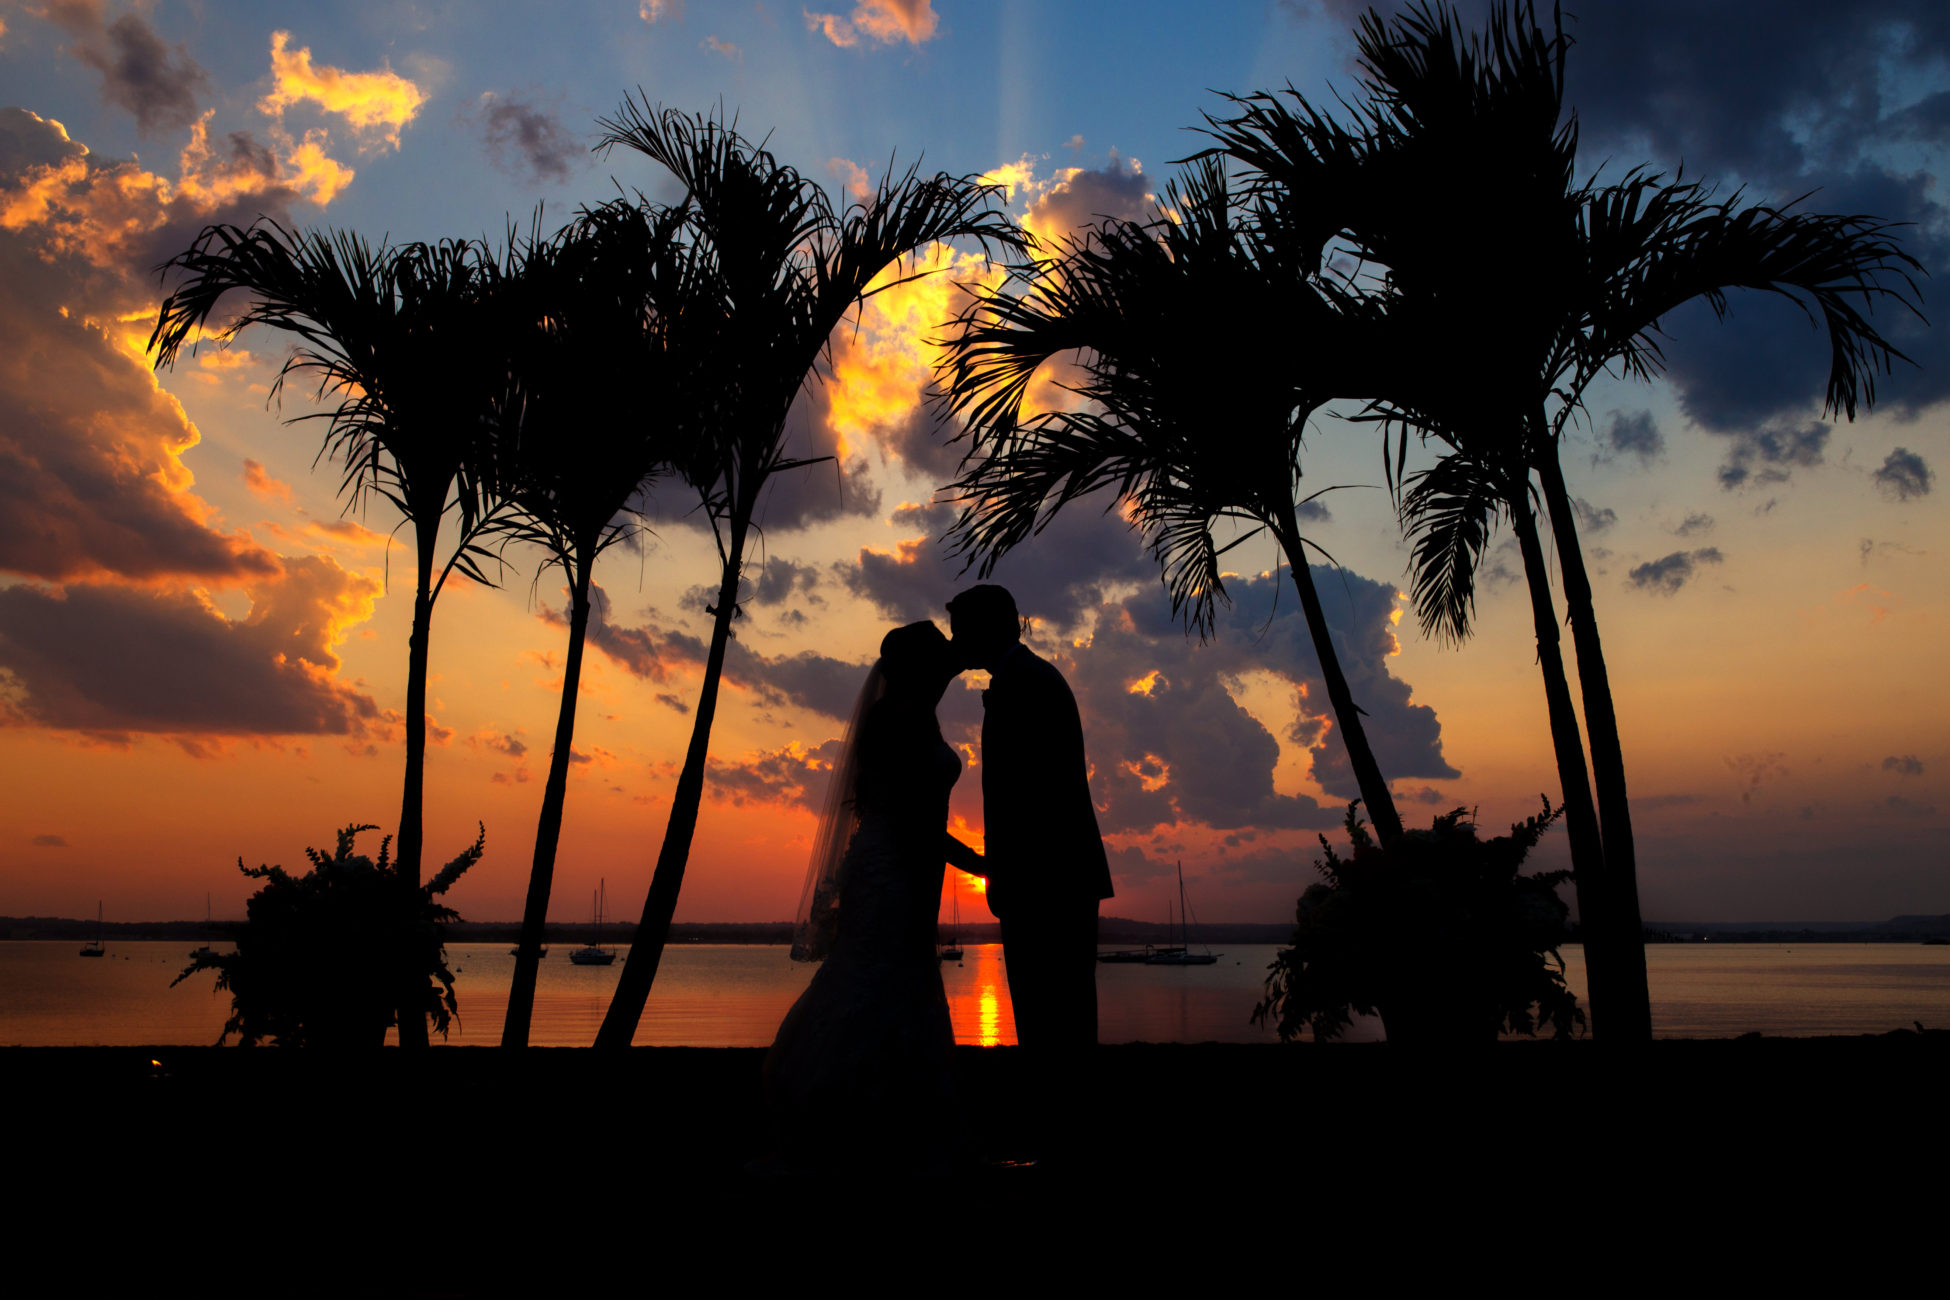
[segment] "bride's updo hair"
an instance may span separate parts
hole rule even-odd
[[[954,675],[949,640],[932,621],[923,621],[892,629],[883,639],[880,649],[881,666],[891,686],[930,683]]]

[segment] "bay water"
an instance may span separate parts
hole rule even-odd
[[[1655,1033],[1664,1038],[1727,1037],[1755,1031],[1772,1036],[1878,1033],[1911,1026],[1950,1027],[1950,948],[1891,944],[1690,944],[1647,947]],[[214,1045],[229,1010],[229,995],[214,992],[211,972],[169,986],[189,960],[182,942],[113,942],[102,959],[81,959],[73,941],[0,941],[0,1046]],[[784,946],[682,944],[668,948],[635,1041],[638,1045],[764,1046],[815,970],[789,960]],[[1275,945],[1242,945],[1223,950],[1215,965],[1186,967],[1104,964],[1097,971],[1101,1042],[1270,1042],[1277,1037],[1250,1021]],[[575,966],[563,946],[541,963],[531,1039],[537,1046],[582,1046],[592,1042],[623,966]],[[943,963],[943,977],[959,1042],[1003,1046],[1016,1040],[1001,946],[970,945],[961,963]],[[446,1041],[454,1045],[494,1045],[499,1041],[514,961],[506,943],[449,945],[461,1012]],[[1565,948],[1566,978],[1582,1002],[1585,990],[1582,950]],[[1363,1019],[1346,1036],[1355,1041],[1380,1039],[1380,1024]]]

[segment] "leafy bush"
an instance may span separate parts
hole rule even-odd
[[[232,1010],[219,1039],[219,1046],[234,1032],[245,1047],[267,1040],[279,1046],[378,1046],[395,1020],[403,990],[412,988],[433,1028],[444,1036],[458,1007],[444,949],[442,922],[458,918],[452,909],[433,901],[483,856],[485,833],[418,890],[407,887],[389,860],[391,837],[383,838],[377,861],[352,854],[354,837],[374,826],[354,824],[338,832],[332,857],[307,847],[312,870],[296,878],[278,866],[238,867],[247,876],[267,881],[248,901],[248,919],[232,953],[198,953],[171,986],[204,969],[217,971],[216,989],[232,993]]]
[[[1298,902],[1292,947],[1282,950],[1269,968],[1265,1000],[1254,1008],[1255,1023],[1273,1022],[1283,1042],[1310,1028],[1318,1041],[1338,1037],[1356,1013],[1381,1015],[1391,1043],[1492,1041],[1501,1030],[1533,1035],[1546,1022],[1560,1037],[1583,1025],[1584,1013],[1565,984],[1559,948],[1568,937],[1568,910],[1555,888],[1573,875],[1568,869],[1523,876],[1518,868],[1560,813],[1545,798],[1542,813],[1512,826],[1510,835],[1483,840],[1464,808],[1436,816],[1429,831],[1408,831],[1392,850],[1381,849],[1350,805],[1346,821],[1352,856],[1342,859],[1323,835],[1324,859],[1314,863],[1324,880],[1309,886]]]

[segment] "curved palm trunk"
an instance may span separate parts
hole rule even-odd
[[[571,595],[570,628],[564,681],[548,777],[542,802],[507,1015],[501,1042],[502,1048],[528,1046],[546,915],[563,818],[582,665],[591,606],[590,591],[593,565],[584,565],[574,579]]]
[[[1589,581],[1576,531],[1575,517],[1561,469],[1547,442],[1539,440],[1538,470],[1558,552],[1577,662],[1603,834],[1606,943],[1613,947],[1619,982],[1609,1011],[1612,1033],[1637,1041],[1650,1041],[1652,1030],[1633,837],[1621,744]],[[1542,416],[1533,414],[1533,433],[1542,430]]]
[[[1609,900],[1605,887],[1607,868],[1598,813],[1593,801],[1580,726],[1569,687],[1546,562],[1523,484],[1513,487],[1505,501],[1521,551],[1529,594],[1555,757],[1559,775],[1585,951],[1591,1022],[1595,1032],[1602,1008],[1607,1030],[1619,995],[1614,946],[1605,939]]]
[[[1402,835],[1402,824],[1387,784],[1365,734],[1361,712],[1353,700],[1339,661],[1301,542],[1296,515],[1290,499],[1283,499],[1279,524],[1280,539],[1304,613],[1350,765],[1380,843],[1385,848],[1395,843]]]
[[[423,512],[416,522],[416,592],[409,652],[409,669],[405,715],[406,760],[401,809],[395,844],[395,867],[399,886],[410,895],[420,888],[420,863],[423,835],[423,801],[426,748],[426,707],[430,630],[433,605],[432,576],[440,514],[436,510],[429,525]],[[403,1047],[427,1047],[429,1042],[424,1012],[425,973],[403,969],[397,1016],[399,1044]]]
[[[597,1048],[627,1048],[632,1041],[660,963],[683,878],[701,804],[710,736],[737,597],[747,525],[742,512],[734,517],[692,737],[676,789],[667,828],[641,918],[619,982],[594,1044]]]

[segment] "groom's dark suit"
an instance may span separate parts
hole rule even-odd
[[[985,695],[981,762],[989,906],[1000,922],[1019,1042],[1029,1047],[1082,1047],[1096,1042],[1095,950],[1098,902],[1114,892],[1089,790],[1080,716],[1073,696],[1060,671],[1018,642],[1001,657]]]

